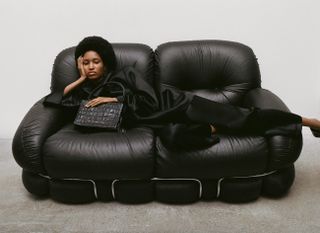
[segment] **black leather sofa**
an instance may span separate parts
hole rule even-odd
[[[14,158],[22,168],[22,178],[25,188],[31,193],[37,196],[49,196],[56,201],[68,203],[83,203],[97,200],[106,202],[114,200],[125,203],[145,203],[153,200],[166,203],[190,203],[200,200],[220,200],[228,202],[246,202],[256,200],[259,196],[280,197],[285,195],[293,183],[295,175],[294,163],[300,154],[302,146],[302,135],[291,137],[278,135],[270,137],[237,135],[219,135],[221,142],[203,150],[180,152],[166,148],[157,135],[150,129],[141,127],[129,130],[125,133],[107,132],[84,133],[73,129],[71,114],[60,109],[43,106],[41,98],[28,112],[17,129],[12,146]],[[113,44],[120,68],[131,65],[140,71],[145,79],[156,87],[160,85],[171,85],[216,101],[249,107],[270,108],[289,111],[285,104],[273,93],[261,88],[260,72],[257,60],[251,48],[237,42],[214,40],[203,40],[199,41],[180,41],[161,44],[153,51],[149,46],[142,44]],[[62,90],[69,83],[78,77],[74,59],[74,46],[62,51],[56,58],[53,67],[51,85],[51,90]]]

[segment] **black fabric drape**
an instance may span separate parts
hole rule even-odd
[[[227,104],[222,104],[179,90],[174,87],[162,84],[157,92],[150,84],[140,77],[139,73],[130,66],[120,71],[112,73],[102,77],[98,82],[87,80],[78,87],[65,96],[60,92],[55,92],[48,95],[45,99],[44,104],[76,108],[78,107],[82,99],[87,99],[91,91],[95,88],[108,82],[120,82],[125,88],[125,99],[119,98],[122,94],[121,89],[108,86],[95,93],[95,97],[100,96],[117,97],[119,101],[124,101],[126,107],[126,111],[124,115],[124,125],[128,128],[136,126],[145,126],[153,128],[156,130],[162,141],[173,148],[197,149],[206,147],[218,142],[219,138],[215,134],[211,134],[210,124],[214,125],[219,132],[258,134],[263,134],[267,135],[278,134],[290,135],[299,133],[299,123],[301,126],[301,117],[297,115],[276,110],[262,110],[255,108],[242,108]]]

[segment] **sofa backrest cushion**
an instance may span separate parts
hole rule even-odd
[[[121,69],[127,66],[132,66],[136,68],[136,70],[140,72],[142,77],[146,80],[153,85],[153,76],[154,54],[153,50],[148,46],[143,44],[129,43],[112,43],[116,56],[117,60],[117,68]],[[57,56],[54,62],[51,77],[51,91],[61,91],[70,83],[74,81],[79,78],[79,74],[77,69],[74,55],[75,47],[70,47],[60,52]]]
[[[245,45],[236,42],[216,40],[199,40],[197,41],[184,41],[170,42],[159,45],[155,51],[156,67],[156,75],[155,79],[158,85],[168,85],[176,87],[183,90],[192,92],[200,96],[219,102],[237,104],[241,104],[243,95],[249,90],[256,87],[260,87],[260,72],[257,60],[251,48]]]

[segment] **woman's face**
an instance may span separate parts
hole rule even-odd
[[[83,64],[84,70],[86,77],[93,80],[93,79],[97,79],[101,77],[103,74],[105,70],[105,67],[102,60],[100,56],[97,52],[93,51],[87,51],[83,56]]]

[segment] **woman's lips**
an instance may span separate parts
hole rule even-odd
[[[89,76],[96,75],[96,72],[89,72],[88,74]]]

